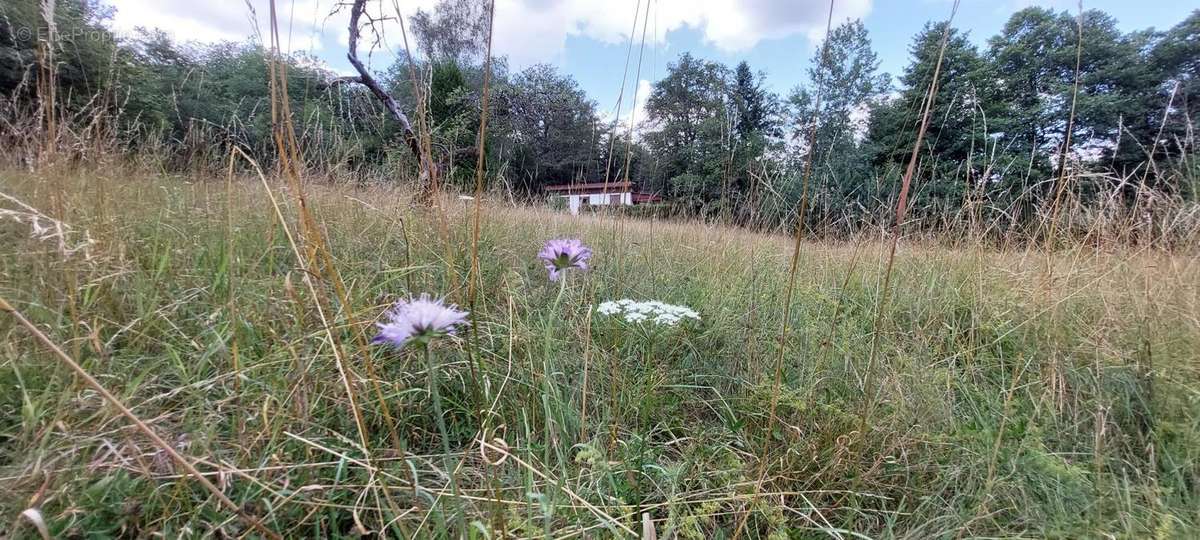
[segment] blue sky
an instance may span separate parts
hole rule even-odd
[[[650,84],[664,74],[667,65],[685,51],[732,66],[743,59],[767,74],[767,86],[781,94],[805,80],[806,69],[824,30],[828,6],[827,0],[497,0],[496,51],[508,56],[514,70],[539,62],[551,63],[574,77],[607,115],[617,104],[635,10],[651,8],[640,76],[635,73],[641,30],[639,23],[628,75],[622,117],[626,117],[636,88],[643,103]],[[119,32],[138,27],[159,27],[182,41],[240,40],[252,35],[255,22],[265,29],[266,0],[253,0],[255,17],[242,1],[154,0],[106,0],[117,9],[113,24]],[[907,63],[909,42],[928,20],[945,20],[953,6],[951,0],[835,0],[834,24],[853,18],[863,19],[885,71],[896,75]],[[287,31],[286,44],[295,50],[308,50],[339,72],[350,72],[345,58],[346,12],[332,13],[336,0],[277,0],[282,25]],[[1102,9],[1115,17],[1124,32],[1151,27],[1162,29],[1174,26],[1200,5],[1168,0],[1092,0],[1084,3],[1085,9]],[[1012,13],[1031,4],[1075,12],[1076,2],[1068,0],[962,0],[955,24],[980,45],[997,32]],[[429,9],[436,0],[397,1],[406,17],[419,8]],[[384,68],[391,58],[386,49],[374,54],[373,67]],[[399,29],[394,26],[385,29],[391,47],[400,48]],[[394,14],[391,1],[373,4],[387,15]]]
[[[670,32],[657,48],[648,46],[641,76],[651,82],[662,76],[668,64],[684,51],[733,66],[745,59],[755,70],[766,71],[766,84],[781,95],[804,81],[818,42],[802,34],[764,40],[747,50],[727,51],[705,40],[702,30],[688,27]],[[883,70],[893,75],[900,73],[910,60],[908,47],[913,37],[927,21],[943,20],[951,14],[952,2],[937,0],[875,1],[870,12],[863,18]],[[602,107],[610,107],[617,102],[626,48],[625,44],[605,44],[592,39],[578,38],[569,41],[559,66],[574,76]],[[1067,1],[1030,2],[962,0],[955,21],[955,26],[969,32],[970,39],[982,48],[988,39],[998,33],[1012,13],[1029,5],[1039,5],[1059,10],[1076,11],[1075,3]],[[1164,29],[1174,26],[1200,5],[1188,6],[1186,2],[1155,1],[1133,2],[1106,0],[1085,3],[1085,9],[1101,9],[1116,18],[1123,32],[1150,27]]]

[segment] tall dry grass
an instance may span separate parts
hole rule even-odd
[[[1136,176],[1106,179],[1118,188],[1099,200],[1075,191],[1087,177],[1064,168],[1054,206],[1039,205],[1032,187],[1007,208],[985,208],[974,198],[936,224],[904,220],[908,200],[863,218],[829,216],[816,230],[733,227],[719,219],[598,214],[574,217],[479,188],[469,205],[442,189],[429,206],[413,204],[426,180],[347,182],[305,147],[304,130],[287,108],[286,65],[271,63],[274,161],[265,168],[238,146],[211,148],[208,125],[164,146],[124,140],[105,105],[76,113],[6,102],[0,175],[0,297],[24,318],[0,320],[0,411],[0,521],[13,536],[35,534],[34,514],[52,535],[245,535],[258,526],[285,537],[377,535],[413,537],[567,537],[657,535],[698,539],[718,535],[856,537],[1190,537],[1200,526],[1200,414],[1195,350],[1200,349],[1200,265],[1196,265],[1197,210],[1183,195],[1153,192]],[[424,292],[468,299],[471,331],[436,346],[436,375],[411,352],[368,347],[373,322],[394,299]],[[621,326],[592,312],[591,305],[621,296],[689,305],[703,314],[701,323],[659,334]],[[544,239],[578,235],[596,250],[595,268],[562,288],[549,285],[534,255]],[[913,205],[921,205],[921,169],[909,166]],[[199,164],[182,171],[168,165],[181,152]],[[1171,171],[1183,182],[1195,167],[1186,161]]]

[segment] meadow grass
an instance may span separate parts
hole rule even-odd
[[[288,237],[299,235],[294,200],[280,183],[271,183],[278,215],[258,178],[175,177],[111,167],[86,171],[0,172],[0,191],[43,213],[35,228],[25,208],[0,200],[0,295],[30,319],[245,510],[285,537],[607,537],[652,533],[662,538],[731,537],[742,512],[750,511],[744,538],[1195,537],[1200,531],[1200,273],[1194,250],[1172,253],[1136,247],[999,250],[971,243],[902,241],[878,330],[878,355],[870,354],[888,246],[881,235],[802,244],[786,344],[779,337],[792,240],[712,223],[565,215],[545,209],[484,201],[476,274],[472,271],[470,206],[447,196],[440,211],[413,207],[404,189],[309,184],[308,201],[345,288],[344,302],[320,273],[299,263]],[[33,508],[55,537],[256,536],[9,317],[0,318],[0,525],[16,538],[39,534],[22,512]],[[383,311],[396,299],[427,292],[473,309],[473,327],[435,345],[431,352],[451,455],[445,455],[421,349],[366,346]],[[656,300],[695,308],[702,320],[659,331],[624,325],[591,310],[593,305],[621,298]],[[565,287],[549,282],[536,254],[546,239],[579,236],[595,251],[590,272],[568,274]],[[784,346],[783,385],[773,398],[774,362]],[[767,418],[771,399],[778,399],[776,422]],[[71,226],[58,234],[51,217]]]

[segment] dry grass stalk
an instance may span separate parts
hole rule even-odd
[[[802,181],[801,197],[797,213],[798,214],[784,298],[783,313],[777,347],[778,351],[774,365],[774,375],[766,429],[767,436],[765,441],[770,441],[777,419],[777,411],[783,376],[783,363],[787,346],[790,319],[796,278],[805,226],[805,215],[808,202],[808,186],[814,159],[817,128],[816,116],[820,110],[823,88],[818,88],[813,111],[813,121],[810,129],[808,145]],[[740,517],[733,538],[736,540],[740,537],[747,522],[752,506],[766,479],[769,448],[770,443],[766,442],[758,455],[759,466],[754,487],[754,493]],[[832,27],[834,0],[830,0],[825,36],[828,36]],[[823,41],[821,57],[825,58],[828,53],[828,38]]]
[[[0,312],[8,313],[12,317],[81,379],[115,408],[140,431],[148,437],[159,449],[167,454],[192,477],[194,478],[224,506],[237,515],[249,525],[268,537],[274,539],[282,539],[280,535],[268,528],[256,518],[248,514],[228,497],[200,472],[169,443],[162,439],[156,432],[129,409],[38,328],[5,300],[0,296]]]

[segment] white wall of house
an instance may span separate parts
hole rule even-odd
[[[573,215],[577,215],[584,202],[593,206],[620,205],[633,205],[632,192],[626,192],[622,193],[598,194],[578,194],[566,195],[560,196],[567,199],[569,212]]]

